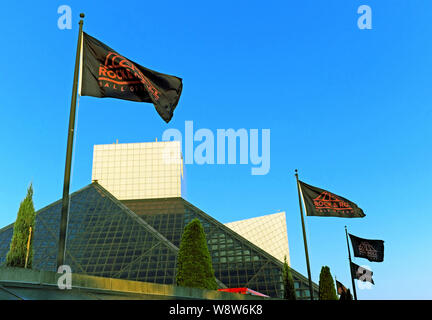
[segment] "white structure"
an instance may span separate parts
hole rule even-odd
[[[278,212],[280,213],[271,214],[263,216],[227,223],[225,225],[249,241],[281,261],[282,263],[284,260],[284,256],[286,256],[288,265],[290,265],[289,251],[287,229],[285,212]]]
[[[163,142],[135,143],[98,145],[94,145],[92,176],[92,180],[96,181],[111,193],[119,200],[141,199],[175,197],[182,197],[183,163],[181,151],[181,146],[179,141],[165,141]]]

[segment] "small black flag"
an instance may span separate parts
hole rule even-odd
[[[354,279],[357,279],[361,281],[366,282],[366,281],[371,283],[374,284],[374,282],[372,278],[373,274],[373,272],[372,271],[362,267],[352,262],[351,261],[351,265],[352,275]]]
[[[346,292],[342,292],[342,294],[340,296],[339,300],[344,301],[349,301],[353,300],[353,298],[351,294],[350,289],[346,289],[348,290]]]
[[[177,105],[182,91],[182,79],[177,77],[160,73],[146,68],[122,56],[112,49],[96,39],[83,32],[81,72],[80,95],[97,97],[101,98],[108,97],[132,101],[153,103],[160,116],[167,122],[171,120],[173,112]]]
[[[309,185],[301,181],[299,181],[301,193],[302,193],[306,210],[306,215],[309,216],[337,217],[348,218],[364,217],[365,215],[362,209],[361,209],[354,203],[342,197],[325,190]]]
[[[336,279],[337,293],[339,295],[346,294],[348,290],[342,283],[337,280]]]
[[[349,234],[353,248],[355,258],[356,257],[365,258],[372,262],[382,262],[384,258],[384,240],[372,240],[360,238],[353,235]]]

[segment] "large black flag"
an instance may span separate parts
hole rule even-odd
[[[309,185],[299,180],[300,187],[306,209],[306,215],[309,216],[337,217],[350,218],[364,217],[365,215],[362,209],[361,209],[354,203],[342,197],[325,190]]]
[[[360,238],[353,235],[349,234],[353,248],[354,256],[357,257],[365,258],[372,262],[382,262],[384,258],[384,240],[372,240]]]
[[[177,105],[182,91],[182,79],[177,77],[160,73],[146,68],[122,56],[112,49],[96,39],[83,32],[80,92],[81,96],[108,97],[141,102],[148,102],[153,104],[161,117],[167,122],[171,120],[173,112]]]
[[[352,272],[352,275],[354,279],[357,279],[361,281],[366,282],[366,281],[371,283],[374,284],[374,282],[372,278],[373,274],[373,272],[356,264],[352,262],[350,264]]]

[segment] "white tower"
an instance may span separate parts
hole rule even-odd
[[[162,142],[134,143],[94,145],[92,176],[92,180],[96,181],[111,193],[120,200],[159,198],[178,197],[182,197],[183,171],[183,162],[181,150],[181,145],[179,141],[166,141]]]

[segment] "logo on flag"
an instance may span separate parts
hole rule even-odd
[[[360,255],[362,255],[366,256],[371,259],[376,260],[378,257],[378,253],[372,245],[365,241],[364,241],[360,243],[358,248]]]
[[[319,195],[319,196],[314,199],[314,204],[316,209],[321,212],[328,212],[333,210],[345,212],[343,213],[349,213],[353,211],[348,202],[342,200],[335,195],[329,192],[325,191]]]
[[[342,283],[337,280],[336,279],[337,293],[339,295],[346,294],[348,290]]]
[[[144,67],[126,58],[96,39],[83,32],[82,49],[81,76],[79,93],[83,96],[91,96],[101,98],[107,97],[140,102],[152,103],[161,117],[168,123],[171,119],[180,98],[182,90],[182,79],[174,76],[157,72]]]
[[[372,262],[382,262],[384,258],[384,240],[372,240],[360,238],[353,235],[349,234],[351,241],[355,257],[365,258]]]
[[[352,262],[351,261],[351,266],[352,274],[353,278],[359,280],[363,283],[368,282],[372,284],[374,284],[374,282],[372,278],[373,274],[373,272],[368,268],[365,267],[367,266],[360,266]]]
[[[128,90],[132,92],[141,90],[142,92],[146,89],[153,99],[157,101],[160,93],[151,82],[138,68],[127,59],[115,52],[109,52],[106,57],[104,65],[101,64],[99,68],[99,75],[98,79],[101,87],[110,87],[115,90],[119,90],[122,92]]]
[[[364,217],[365,215],[362,209],[360,208],[354,203],[342,197],[328,191],[307,184],[299,180],[300,190],[303,198],[307,216],[339,217],[344,218],[349,218]]]

